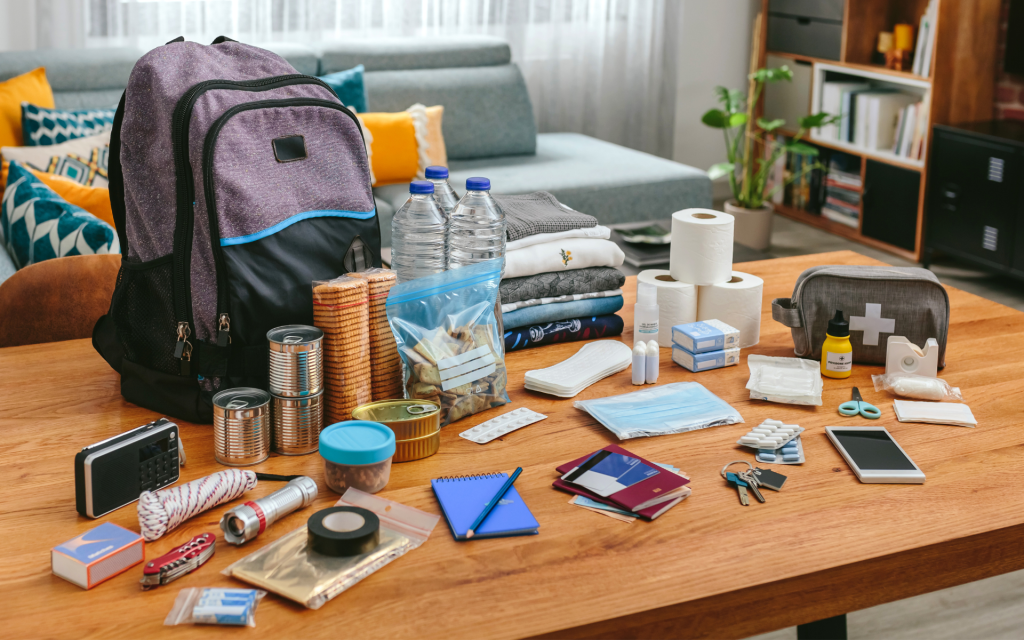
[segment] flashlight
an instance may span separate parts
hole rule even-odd
[[[220,527],[223,531],[227,542],[239,546],[255,538],[276,521],[296,510],[310,505],[317,496],[317,485],[310,477],[301,476],[290,481],[282,488],[262,498],[247,502],[226,512],[220,521]]]

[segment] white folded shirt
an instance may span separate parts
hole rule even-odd
[[[894,400],[894,410],[899,422],[916,422],[953,425],[973,428],[978,424],[968,405],[948,402],[930,402]]]
[[[533,245],[572,238],[585,238],[610,239],[610,228],[599,225],[594,227],[588,228],[573,229],[560,232],[537,234],[506,243],[506,252],[524,248]]]
[[[542,273],[565,271],[593,267],[618,267],[624,262],[624,253],[613,241],[603,239],[585,238],[570,238],[535,245],[506,252],[504,278],[512,278],[530,276]]]

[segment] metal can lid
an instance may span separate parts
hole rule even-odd
[[[317,327],[305,325],[287,325],[268,330],[267,339],[271,342],[281,344],[308,344],[321,340],[324,335],[323,331]]]
[[[238,410],[251,409],[266,405],[270,402],[271,395],[266,391],[256,388],[239,387],[222,391],[214,395],[212,400],[215,407],[226,410]]]

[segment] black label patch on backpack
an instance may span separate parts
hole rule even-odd
[[[272,141],[275,157],[278,162],[290,162],[305,159],[307,155],[304,138],[302,135],[291,135],[277,138]]]

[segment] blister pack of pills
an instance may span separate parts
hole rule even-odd
[[[787,425],[780,421],[768,419],[742,437],[736,443],[760,450],[774,451],[782,448],[805,430],[797,425]]]
[[[793,439],[779,449],[772,451],[759,450],[756,456],[757,462],[780,464],[802,464],[805,462],[804,449],[799,435]]]
[[[256,607],[267,592],[262,590],[252,589],[202,588],[187,588],[180,591],[171,610],[164,622],[164,626],[176,626],[180,624],[201,624],[244,626],[255,627],[254,615]]]
[[[485,444],[499,437],[544,419],[548,417],[524,407],[522,407],[487,421],[459,434],[463,438],[479,444]]]

